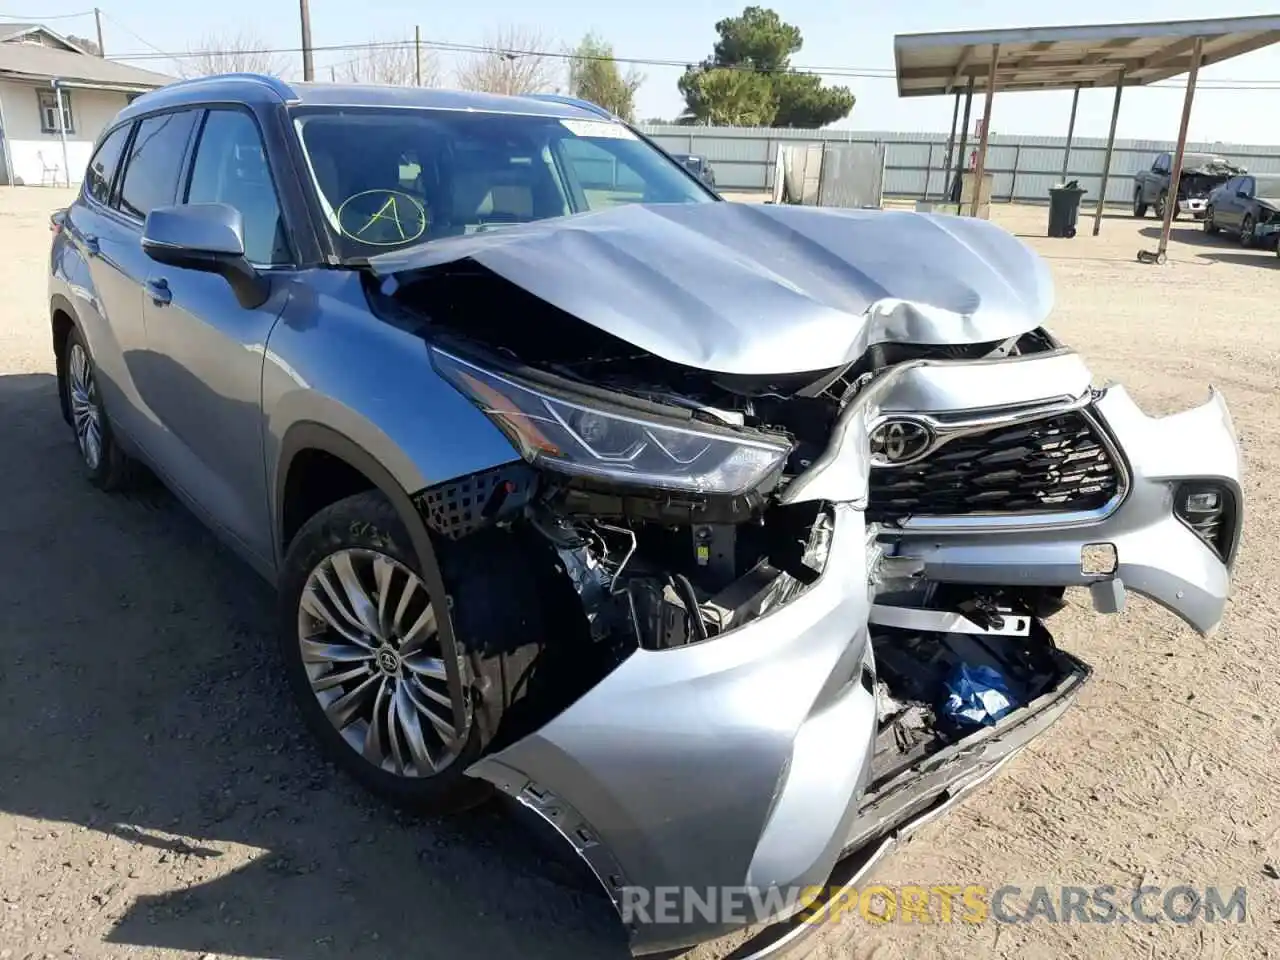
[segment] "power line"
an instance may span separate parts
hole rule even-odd
[[[612,56],[538,50],[509,49],[476,44],[423,40],[421,46],[435,51],[516,57],[525,56],[564,60],[613,61],[622,64],[683,69],[697,64],[686,59]],[[154,53],[116,55],[108,59],[120,60],[185,59],[214,55],[249,55],[301,53],[302,47],[278,47],[238,50],[203,50],[180,53],[164,51],[140,37],[114,19],[110,19],[152,49]],[[896,71],[891,68],[816,66],[793,66],[785,72],[857,79],[896,80]],[[1206,79],[1200,81],[1201,88],[1208,90],[1280,90],[1280,80],[1248,80],[1224,78]],[[347,52],[414,47],[414,40],[350,43],[318,45],[312,47],[313,52]],[[1149,89],[1185,90],[1184,85],[1170,80],[1144,85]],[[758,73],[774,72],[747,65],[727,65],[722,68]]]
[[[166,59],[175,59],[172,55],[167,54],[157,46],[151,43],[123,23],[107,12],[103,11],[102,15],[125,32]],[[134,59],[129,57],[125,57],[113,56],[106,59]]]

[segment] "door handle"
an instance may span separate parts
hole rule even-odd
[[[149,295],[155,305],[160,306],[166,305],[170,303],[172,299],[172,293],[166,279],[160,278],[153,280],[147,280],[146,287]]]
[[[98,256],[100,252],[99,238],[95,235],[83,235],[83,242],[87,255],[92,256]]]

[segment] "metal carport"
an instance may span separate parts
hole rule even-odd
[[[893,48],[899,97],[957,95],[950,142],[954,142],[961,87],[965,93],[965,129],[961,136],[966,139],[972,92],[986,92],[971,211],[976,216],[984,171],[994,93],[1074,89],[1065,155],[1069,156],[1080,89],[1115,88],[1115,94],[1099,195],[1093,223],[1093,235],[1099,233],[1122,92],[1125,87],[1142,86],[1188,73],[1187,83],[1170,184],[1178,184],[1199,68],[1280,42],[1280,15],[1238,18],[1081,26],[1017,28],[1000,30],[895,35]],[[1158,250],[1145,258],[1164,261],[1175,203],[1166,203]],[[965,142],[962,138],[957,174],[963,169]]]

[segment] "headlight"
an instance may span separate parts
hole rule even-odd
[[[621,408],[610,408],[589,399],[555,395],[482,368],[443,351],[433,350],[434,363],[443,376],[476,404],[501,428],[527,461],[567,474],[594,477],[661,489],[736,496],[754,488],[782,466],[791,449],[789,441],[753,437],[692,422],[678,423]]]

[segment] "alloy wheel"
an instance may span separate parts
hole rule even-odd
[[[92,365],[83,347],[78,342],[72,344],[68,359],[69,396],[75,434],[84,461],[91,470],[97,470],[102,458],[102,432],[101,413]]]
[[[414,778],[434,776],[450,766],[466,743],[469,729],[456,729],[454,703],[449,691],[448,667],[440,655],[436,611],[423,580],[403,563],[374,550],[353,547],[330,554],[312,569],[304,586],[298,612],[298,642],[312,691],[331,724],[353,750],[379,769],[398,776]],[[464,709],[465,726],[470,727],[470,712]]]
[[[1254,239],[1254,224],[1252,216],[1246,215],[1242,223],[1241,229],[1240,240],[1241,244],[1246,247],[1252,246]]]

